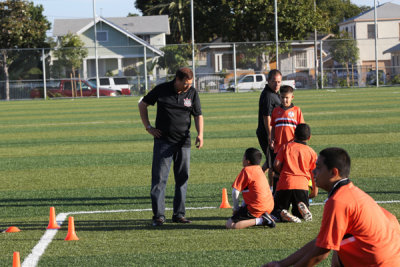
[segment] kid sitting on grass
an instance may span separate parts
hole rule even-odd
[[[281,105],[275,108],[274,109],[271,116],[271,139],[270,141],[271,147],[274,151],[274,155],[272,158],[272,162],[274,162],[276,155],[281,147],[294,139],[294,132],[298,124],[304,123],[304,119],[301,111],[299,107],[293,105],[292,101],[294,98],[293,91],[295,90],[290,86],[281,86],[280,91]],[[273,181],[273,194],[275,194],[276,185],[280,174],[275,173]]]
[[[272,194],[270,190],[269,184],[261,167],[260,164],[262,157],[261,152],[255,148],[249,148],[245,151],[242,163],[244,168],[241,171],[232,185],[233,211],[233,216],[227,220],[226,225],[227,229],[241,229],[257,225],[264,225],[272,228],[275,227],[275,223],[272,219],[269,214],[272,210],[274,206],[274,202]],[[243,205],[239,207],[239,195],[242,191]]]
[[[274,168],[280,175],[277,185],[274,200],[275,206],[272,215],[281,221],[293,222],[300,223],[302,218],[306,221],[312,221],[312,215],[308,208],[309,204],[308,199],[315,197],[318,193],[318,189],[315,185],[315,181],[312,172],[316,166],[317,154],[311,147],[307,146],[307,142],[311,136],[311,129],[306,123],[298,124],[295,130],[295,136],[294,141],[282,146],[277,155],[274,164]],[[310,179],[312,182],[312,191],[308,196],[309,183]],[[292,215],[287,211],[292,203]]]

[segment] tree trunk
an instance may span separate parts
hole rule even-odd
[[[347,75],[346,76],[347,87],[350,87],[350,83],[349,70],[348,63],[345,63],[346,67],[346,71]]]
[[[3,70],[5,77],[5,82],[6,100],[9,101],[10,99],[10,93],[9,80],[9,76],[7,60],[7,52],[6,50],[2,50],[1,55],[2,53],[2,62]]]

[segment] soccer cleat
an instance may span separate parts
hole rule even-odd
[[[307,206],[303,202],[299,202],[297,206],[298,206],[298,209],[300,213],[305,221],[312,221],[312,214],[309,210]]]
[[[283,209],[280,214],[281,216],[282,221],[298,223],[301,223],[301,220],[297,217],[289,213],[287,210]]]
[[[276,226],[275,222],[267,212],[266,212],[261,216],[263,220],[262,224],[263,226],[267,226],[271,228],[274,228]]]

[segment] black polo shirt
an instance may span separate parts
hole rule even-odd
[[[268,85],[266,85],[260,96],[259,103],[258,121],[258,125],[257,132],[261,134],[266,134],[264,135],[268,136],[268,134],[265,129],[266,129],[264,123],[263,116],[271,116],[274,108],[280,106],[281,102],[279,94],[274,92]]]
[[[186,147],[191,145],[190,138],[191,115],[196,116],[202,115],[199,95],[196,90],[192,87],[188,90],[179,94],[176,91],[174,87],[174,80],[158,85],[145,96],[142,101],[143,101],[149,105],[153,105],[157,102],[156,128],[162,131],[162,135],[161,139],[166,140],[167,142],[180,144]]]

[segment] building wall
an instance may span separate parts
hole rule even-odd
[[[362,21],[360,22],[352,22],[341,25],[339,29],[342,31],[348,30],[353,36],[355,35],[357,40],[357,44],[360,52],[360,61],[361,65],[363,61],[375,60],[375,39],[373,38],[368,39],[368,25],[374,24],[374,21]],[[400,20],[392,20],[388,21],[378,21],[378,35],[377,44],[378,60],[390,60],[390,54],[383,54],[384,51],[390,48],[399,43]]]

